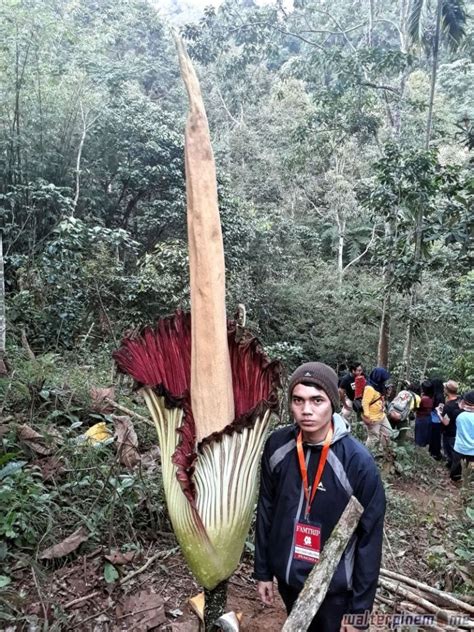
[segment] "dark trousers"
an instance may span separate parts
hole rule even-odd
[[[415,443],[417,446],[424,447],[429,444],[430,440],[431,428],[432,425],[431,420],[431,416],[420,418],[416,418],[415,423]]]
[[[344,614],[348,614],[350,605],[351,595],[350,591],[338,594],[328,595],[327,594],[316,615],[308,628],[308,632],[339,632]],[[290,614],[292,608],[298,596],[300,591],[289,586],[285,583],[278,581],[278,588],[288,614]]]
[[[454,449],[455,436],[448,436],[445,434],[443,434],[443,448],[445,455],[447,459],[448,465],[450,468],[452,466]]]
[[[431,426],[429,442],[429,452],[435,459],[440,460],[441,458],[441,424],[431,422]]]
[[[450,473],[450,477],[453,481],[457,481],[461,480],[462,476],[462,469],[463,461],[466,465],[469,463],[474,462],[474,455],[465,455],[453,450],[453,457],[451,469]]]

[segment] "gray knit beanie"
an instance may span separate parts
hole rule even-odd
[[[323,389],[328,396],[332,404],[334,411],[339,410],[340,406],[340,402],[338,386],[338,380],[336,372],[329,366],[320,362],[309,362],[302,365],[296,369],[289,379],[289,384],[288,395],[290,405],[293,390],[296,385],[300,383],[306,383],[313,384]]]

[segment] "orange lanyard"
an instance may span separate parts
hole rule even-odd
[[[332,424],[327,434],[323,445],[317,470],[313,484],[311,488],[308,485],[308,476],[303,447],[302,433],[301,429],[297,438],[297,450],[300,469],[306,501],[306,505],[305,518],[309,515],[311,506],[315,497],[317,489],[322,477],[333,435],[333,429]]]

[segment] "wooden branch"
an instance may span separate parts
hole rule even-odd
[[[123,585],[132,579],[146,570],[152,563],[158,559],[165,559],[178,551],[180,547],[175,547],[170,549],[162,551],[159,551],[149,558],[142,566],[135,570],[129,573],[119,581],[119,585]]]
[[[74,199],[72,205],[72,209],[71,216],[74,216],[78,201],[80,192],[80,168],[82,152],[86,136],[87,130],[86,120],[83,107],[82,100],[79,101],[82,123],[83,126],[79,145],[78,150],[76,162],[76,187]]]
[[[36,361],[36,357],[29,344],[26,333],[25,328],[22,328],[21,333],[21,344],[29,360],[34,361]]]
[[[352,496],[324,548],[322,552],[319,563],[315,565],[308,577],[302,590],[288,618],[283,627],[281,632],[298,632],[308,629],[310,624],[320,607],[326,595],[331,580],[343,553],[350,539],[356,528],[363,511],[363,507],[356,498]]]
[[[325,29],[314,29],[310,28],[306,30],[301,30],[300,33],[310,33],[336,35],[342,35],[351,32],[360,28],[366,25],[366,21],[357,25],[344,30],[345,31],[333,31]]]
[[[160,558],[165,559],[176,552],[179,547],[175,547],[164,551],[159,551],[152,556],[139,568],[129,573],[115,584],[121,586],[143,572],[155,561]],[[67,603],[63,607],[63,609],[68,609],[74,606],[78,605],[99,595],[101,591],[94,591]]]
[[[109,398],[105,396],[104,401],[114,408],[149,425],[155,429],[155,424],[149,419],[131,410]]]
[[[215,89],[218,96],[225,112],[231,120],[237,127],[241,124],[242,120],[240,121],[234,117],[228,108],[221,91],[216,81],[215,84]]]
[[[80,604],[99,595],[100,595],[100,591],[94,591],[92,592],[87,594],[73,600],[67,603],[63,606],[61,607],[64,609],[68,609],[75,606]]]
[[[377,226],[377,224],[375,224],[372,233],[371,238],[365,250],[351,261],[343,268],[342,273],[343,274],[345,273],[348,268],[359,260],[364,256],[365,256],[370,248],[373,242],[375,237],[375,233]]]
[[[449,623],[453,613],[448,612],[444,609],[440,608],[426,599],[420,596],[420,594],[406,588],[399,583],[388,580],[382,577],[379,577],[379,585],[388,590],[396,593],[404,597],[418,606],[435,615],[440,620]],[[469,629],[474,628],[474,623],[466,622],[465,626]]]
[[[48,617],[47,608],[43,598],[41,590],[39,586],[34,568],[31,565],[31,569],[34,582],[40,601],[42,607],[44,619],[45,622],[48,621]]]
[[[435,596],[445,601],[448,605],[452,606],[456,609],[461,610],[467,613],[474,614],[474,606],[471,605],[454,596],[406,576],[385,569],[381,569],[380,574],[389,578],[416,588],[420,589],[425,592]]]
[[[400,92],[399,89],[393,87],[388,85],[380,85],[372,82],[366,81],[362,82],[361,81],[361,85],[374,88],[374,89],[378,89],[391,92],[400,96]]]
[[[356,50],[354,46],[347,36],[346,33],[349,31],[344,30],[339,22],[329,11],[321,9],[317,9],[313,7],[313,9],[312,10],[318,13],[325,15],[331,19],[336,25],[339,30],[339,31],[343,36],[346,41],[346,42],[352,49],[354,51]]]

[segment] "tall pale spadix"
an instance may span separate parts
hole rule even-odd
[[[185,148],[187,210],[192,328],[191,379],[191,399],[198,441],[216,431],[220,431],[234,419],[234,405],[229,355],[226,336],[225,273],[224,252],[218,204],[216,174],[207,118],[198,80],[194,68],[180,39],[176,38],[182,76],[187,90],[189,101],[189,111],[186,125]]]
[[[225,300],[225,273],[221,231],[217,201],[215,169],[206,116],[196,75],[182,43],[178,41],[181,70],[188,91],[190,110],[186,128],[186,178],[192,316],[179,312],[173,318],[159,320],[156,329],[147,329],[139,336],[125,340],[114,356],[120,369],[133,377],[142,391],[156,426],[161,450],[163,481],[171,521],[184,555],[197,580],[206,588],[211,589],[231,575],[239,561],[253,512],[258,462],[271,412],[277,405],[276,391],[279,385],[280,365],[268,361],[256,339],[247,334],[236,339],[234,323],[226,323]]]

